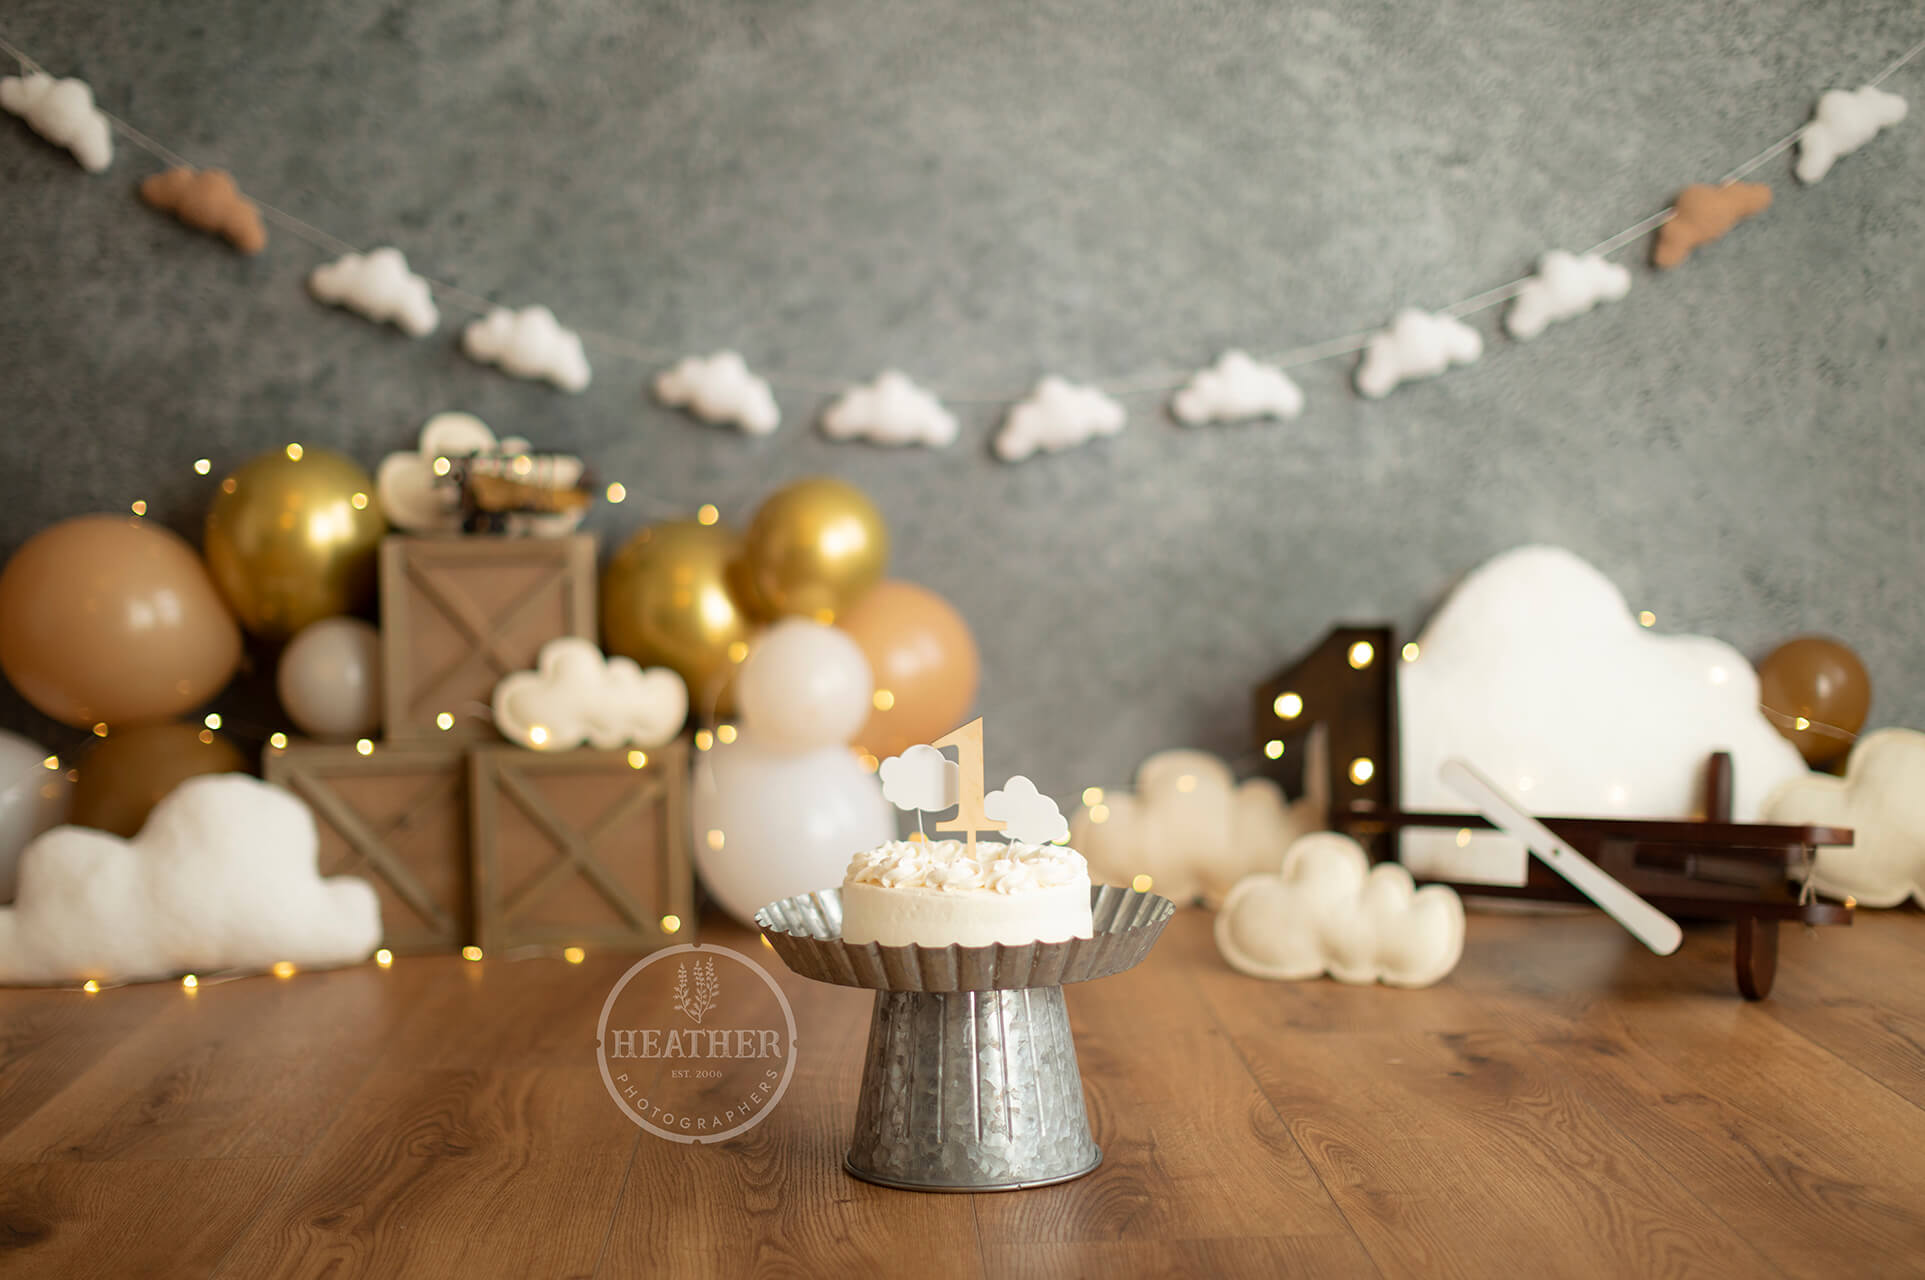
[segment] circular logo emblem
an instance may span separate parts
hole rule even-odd
[[[794,1071],[796,1031],[792,1009],[777,983],[758,963],[730,949],[697,943],[663,949],[637,962],[615,985],[604,1004],[597,1029],[597,1059],[608,1094],[636,1125],[662,1138],[685,1143],[718,1142],[738,1135],[762,1120],[785,1093]]]

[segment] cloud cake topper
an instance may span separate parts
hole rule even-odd
[[[1070,841],[1087,858],[1093,880],[1127,886],[1139,875],[1149,875],[1156,891],[1180,905],[1200,899],[1214,908],[1243,877],[1276,868],[1295,839],[1327,826],[1325,739],[1321,730],[1308,734],[1304,797],[1289,803],[1274,781],[1256,776],[1239,783],[1225,761],[1208,752],[1182,749],[1159,752],[1144,759],[1136,771],[1133,790],[1105,789],[1077,811]]]
[[[729,349],[706,356],[688,356],[655,377],[652,388],[657,399],[669,407],[685,410],[702,421],[718,425],[732,425],[747,435],[764,436],[773,433],[780,425],[780,411],[769,382],[751,372],[740,354]]]
[[[282,788],[236,773],[191,778],[162,799],[132,840],[73,826],[55,828],[36,839],[22,854],[16,904],[0,910],[0,984],[155,980],[186,972],[263,970],[283,960],[307,969],[348,965],[364,960],[381,940],[380,908],[375,890],[361,878],[319,876],[317,827],[306,805]]]
[[[839,441],[857,440],[884,446],[922,445],[933,448],[949,447],[957,437],[957,420],[934,395],[898,371],[888,370],[879,375],[872,383],[852,387],[843,393],[821,416],[821,429],[826,437]]]
[[[998,457],[1005,462],[1020,462],[1038,452],[1057,452],[1078,446],[1096,438],[1112,436],[1122,431],[1127,417],[1122,405],[1097,388],[1075,384],[1053,375],[1043,378],[1026,398],[1011,407],[993,446]]]
[[[159,211],[171,213],[189,227],[224,239],[239,252],[252,256],[264,250],[268,238],[257,207],[241,193],[230,174],[223,170],[176,167],[144,179],[138,190],[143,201]]]
[[[410,270],[401,249],[382,246],[365,254],[351,253],[315,268],[308,277],[309,290],[317,300],[355,312],[375,323],[391,323],[415,339],[429,335],[439,324],[439,315],[428,281]]]
[[[495,687],[492,704],[495,725],[507,740],[535,750],[563,750],[587,744],[604,751],[633,745],[653,749],[679,734],[688,714],[688,693],[682,678],[671,669],[660,667],[645,669],[626,657],[606,658],[593,642],[579,637],[559,637],[543,645],[534,670],[507,674]]]
[[[1171,400],[1171,414],[1180,422],[1191,426],[1217,422],[1234,422],[1261,418],[1294,419],[1300,415],[1306,402],[1302,390],[1280,367],[1257,361],[1241,350],[1226,350],[1214,364],[1196,372]]]
[[[1925,733],[1903,729],[1885,729],[1864,736],[1855,743],[1842,778],[1815,773],[1786,780],[1765,805],[1764,819],[1775,824],[1844,826],[1853,830],[1853,845],[1819,848],[1809,879],[1814,888],[1834,897],[1855,897],[1861,906],[1880,908],[1900,906],[1908,896],[1925,908]]]
[[[1461,757],[1536,813],[1595,817],[1690,818],[1701,805],[1703,773],[1712,752],[1729,751],[1734,765],[1733,821],[1756,821],[1766,797],[1781,781],[1805,774],[1804,762],[1759,710],[1759,680],[1747,660],[1731,646],[1709,637],[1658,634],[1642,625],[1616,586],[1597,569],[1564,548],[1527,545],[1492,558],[1460,582],[1419,635],[1417,660],[1396,664],[1400,723],[1402,806],[1413,811],[1464,812],[1468,806],[1439,776],[1446,760]],[[1498,833],[1404,832],[1402,859],[1421,875],[1442,879],[1521,883],[1526,861],[1522,846]]]
[[[464,329],[461,349],[474,361],[495,366],[514,377],[547,382],[570,393],[582,393],[591,382],[592,372],[579,334],[562,326],[549,308],[537,304],[516,311],[499,306]]]
[[[878,769],[884,797],[900,811],[940,812],[956,806],[960,797],[960,766],[933,745],[920,744],[909,747],[902,754],[883,760]]]
[[[105,115],[97,108],[90,85],[79,78],[57,79],[40,71],[24,75],[0,78],[0,108],[21,118],[42,138],[69,151],[86,172],[100,173],[110,166],[113,152],[111,127]]]
[[[500,440],[481,419],[465,412],[444,412],[430,418],[420,432],[417,449],[388,454],[376,470],[376,494],[390,525],[413,532],[454,532],[462,526],[459,494],[452,484],[437,483],[436,460],[481,455],[528,455],[530,443],[516,436]],[[510,532],[552,537],[572,532],[586,516],[586,506],[547,513],[517,513],[510,518]],[[579,456],[539,454],[544,479],[560,489],[575,486],[584,471]]]
[[[1675,268],[1688,259],[1694,251],[1721,238],[1738,224],[1769,209],[1772,199],[1771,187],[1761,183],[1733,182],[1725,185],[1695,184],[1684,189],[1674,201],[1672,217],[1659,227],[1654,243],[1652,263],[1661,270]]]
[[[1516,339],[1529,340],[1541,334],[1549,325],[1585,314],[1602,302],[1621,300],[1632,286],[1629,269],[1594,254],[1580,256],[1555,249],[1542,256],[1536,273],[1523,285],[1505,320],[1507,331]]]
[[[1010,840],[1033,844],[1066,842],[1069,837],[1068,823],[1054,799],[1041,793],[1031,780],[1021,775],[1014,775],[1006,780],[1002,788],[989,792],[983,799],[983,812],[990,820],[1002,823],[1006,835]]]
[[[1416,308],[1406,308],[1398,312],[1389,326],[1371,337],[1354,378],[1357,391],[1366,398],[1381,399],[1403,382],[1439,376],[1452,366],[1472,364],[1483,355],[1483,338],[1463,321],[1442,312],[1428,313]]]
[[[1214,934],[1219,953],[1235,969],[1254,976],[1282,980],[1306,980],[1326,974],[1346,983],[1425,988],[1448,976],[1461,957],[1465,934],[1464,908],[1455,891],[1441,884],[1417,889],[1409,871],[1392,861],[1371,866],[1363,849],[1347,836],[1325,832],[1305,835],[1290,846],[1277,873],[1248,876],[1231,890],[1215,921]]]
[[[1798,137],[1799,155],[1793,171],[1800,182],[1811,185],[1823,179],[1838,159],[1869,143],[1880,131],[1904,120],[1909,106],[1903,97],[1867,84],[1856,90],[1829,90],[1820,96],[1813,117]]]

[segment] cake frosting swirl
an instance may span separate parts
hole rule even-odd
[[[1087,860],[1065,845],[977,842],[973,857],[964,841],[939,841],[891,841],[853,856],[843,884],[843,938],[851,943],[877,942],[883,945],[970,946],[1061,941],[1093,934]]]

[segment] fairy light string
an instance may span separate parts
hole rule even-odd
[[[1266,362],[1286,370],[1362,352],[1382,329],[1374,328],[1258,357]],[[672,364],[687,352],[650,346],[617,334],[576,327],[584,347],[607,356],[653,366]],[[363,252],[356,245],[287,211],[250,196],[264,218],[305,243],[334,255]],[[1187,384],[1194,371],[1162,370],[1085,384],[1116,397],[1171,392]],[[757,368],[757,373],[771,384],[810,394],[836,395],[864,381],[797,371]],[[1534,276],[1526,275],[1437,309],[1459,320],[1516,298]],[[195,167],[192,162],[124,119],[101,108],[101,114],[127,142],[171,167]],[[1580,256],[1610,257],[1663,226],[1675,213],[1669,205],[1600,242]],[[483,316],[505,305],[430,276],[420,275],[438,299],[465,312]],[[1716,183],[1726,187],[1792,148],[1811,126],[1808,121],[1733,168]],[[1029,388],[988,390],[936,385],[928,388],[946,402],[958,404],[1004,404],[1020,399]],[[1877,87],[1925,52],[1923,38],[1878,70],[1865,84]],[[0,35],[0,52],[12,57],[26,73],[52,74],[27,52]]]

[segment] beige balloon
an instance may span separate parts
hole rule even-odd
[[[0,668],[25,699],[51,717],[73,726],[120,725],[163,719],[195,708],[223,690],[235,671],[241,654],[240,633],[201,561],[187,542],[154,522],[129,516],[92,515],[62,521],[27,540],[0,571]]]
[[[357,618],[334,617],[311,624],[296,635],[282,655],[277,674],[277,690],[288,717],[302,732],[319,739],[348,740],[372,735],[380,728],[382,691],[380,637],[375,627]]]

